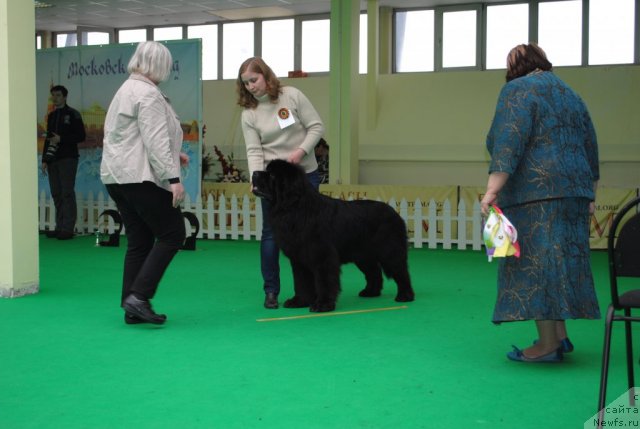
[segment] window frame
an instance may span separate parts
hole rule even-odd
[[[297,41],[296,35],[298,30],[297,28],[298,24],[296,17],[275,17],[273,18],[267,18],[259,20],[259,22],[256,22],[255,32],[256,38],[254,42],[255,46],[255,55],[262,57],[263,39],[263,30],[262,26],[264,22],[278,21],[291,20],[293,21],[293,35],[294,39],[293,46],[293,53],[292,64],[293,70],[299,70],[299,67],[296,67],[296,63],[295,59],[297,46],[302,46]],[[301,23],[300,25],[300,37],[301,35]]]
[[[76,36],[76,45],[74,46],[79,46],[78,34],[77,30],[75,31],[67,31],[53,32],[52,35],[52,47],[55,48],[63,48],[67,46],[58,46],[58,40],[57,40],[59,35],[64,35],[75,34]]]
[[[504,68],[492,69],[487,69],[487,45],[488,15],[487,11],[488,7],[516,5],[523,4],[528,6],[528,40],[537,40],[537,24],[535,29],[532,29],[533,15],[532,1],[522,0],[517,1],[509,1],[486,4],[483,7],[483,20],[482,43],[482,47],[483,51],[482,56],[482,71],[489,71],[502,70],[506,69],[506,63]],[[537,22],[537,7],[535,21]],[[508,52],[504,52],[505,59]]]
[[[149,31],[147,33],[147,40],[163,42],[164,41],[181,40],[185,40],[188,38],[187,27],[186,25],[164,25],[160,26],[151,26]],[[156,29],[162,29],[165,28],[180,28],[181,32],[181,39],[166,39],[156,40],[154,33]]]
[[[80,26],[76,28],[77,34],[78,46],[87,46],[87,33],[107,33],[109,36],[109,40],[108,44],[114,43],[115,37],[115,28],[95,27],[88,27]]]
[[[476,3],[472,4],[435,7],[435,20],[434,24],[435,32],[435,47],[434,52],[435,56],[434,67],[434,72],[470,70],[484,70],[484,41],[486,37],[486,33],[484,27],[486,20],[484,19],[485,9],[481,3]],[[475,66],[443,67],[443,33],[444,29],[443,24],[443,19],[444,13],[453,12],[462,12],[465,11],[476,11],[476,39]]]
[[[304,22],[310,21],[329,20],[330,24],[330,14],[312,14],[310,15],[300,15],[295,17],[294,32],[294,36],[295,40],[294,45],[294,70],[302,70],[302,27]],[[326,71],[306,72],[309,76],[325,76],[329,74],[330,70]],[[329,50],[331,45],[329,40]]]
[[[138,26],[134,27],[121,28],[115,29],[115,36],[114,43],[118,44],[125,43],[140,43],[138,42],[120,42],[120,32],[130,30],[146,30],[145,40],[143,41],[148,41],[153,40],[153,28],[155,27],[149,26]]]
[[[640,0],[634,0],[634,28],[633,43],[634,43],[632,63],[612,63],[590,64],[589,50],[590,46],[590,4],[589,0],[582,0],[583,18],[583,29],[587,29],[583,33],[583,39],[582,43],[583,49],[583,59],[582,66],[589,67],[615,66],[618,65],[637,65],[640,61]]]
[[[436,9],[435,7],[426,7],[422,8],[400,8],[394,9],[392,14],[391,47],[392,52],[391,55],[391,73],[394,74],[421,73],[430,73],[435,72],[435,64],[436,50],[435,46],[437,38],[437,33],[435,21]],[[397,41],[396,14],[401,13],[417,11],[430,11],[428,10],[434,11],[434,44],[433,55],[434,71],[429,70],[411,71],[401,72],[397,70],[397,49],[396,51]]]
[[[218,26],[218,78],[217,80],[236,80],[238,77],[228,78],[224,78],[224,66],[223,62],[224,56],[224,28],[228,25],[248,23],[253,23],[253,54],[250,56],[261,56],[257,53],[261,51],[261,25],[256,25],[256,22],[262,20],[256,19],[227,21]]]
[[[566,65],[555,65],[552,67],[571,67],[588,66],[588,41],[589,37],[588,20],[588,11],[584,10],[588,8],[588,0],[581,0],[582,20],[581,27],[582,31],[581,44],[581,59],[580,64]],[[532,28],[531,27],[535,25],[534,32],[535,38],[531,37],[529,38],[539,43],[539,5],[542,3],[558,3],[572,0],[538,0],[540,1],[530,2],[530,12],[533,16],[535,20],[530,20],[530,36]],[[532,6],[534,10],[532,14]]]
[[[202,81],[219,80],[220,76],[220,69],[219,65],[220,61],[220,52],[221,46],[219,38],[221,34],[220,30],[221,24],[216,22],[215,23],[195,24],[190,24],[185,26],[185,40],[190,39],[189,34],[189,28],[192,27],[211,26],[215,26],[216,40],[216,62],[215,66],[216,72],[215,71],[216,79],[205,79],[202,74],[204,71],[204,64],[202,64],[201,73],[200,77]],[[202,44],[200,48],[204,50],[204,44],[200,38]],[[202,62],[204,62],[204,58],[201,58]]]
[[[390,55],[391,66],[389,72],[393,74],[408,73],[428,73],[432,70],[398,72],[397,67],[397,53],[396,49],[397,35],[396,17],[398,13],[432,10],[434,14],[433,72],[466,71],[471,70],[486,71],[487,7],[492,6],[520,4],[527,4],[529,11],[528,21],[529,25],[528,33],[530,41],[538,41],[539,7],[541,3],[561,2],[567,0],[507,0],[488,3],[479,2],[455,5],[428,7],[401,7],[391,9],[391,33],[388,42],[391,48]],[[252,22],[254,31],[254,55],[259,56],[262,52],[262,22],[293,18],[294,25],[293,70],[302,70],[302,27],[305,22],[317,20],[330,20],[330,13],[300,15],[227,21],[209,21],[195,24],[144,26],[117,28],[88,27],[78,26],[75,31],[45,32],[36,31],[36,37],[41,36],[41,49],[58,48],[58,35],[76,34],[76,46],[86,45],[86,32],[109,32],[109,43],[121,43],[119,37],[120,31],[141,29],[146,31],[146,40],[154,40],[154,28],[177,27],[182,28],[182,39],[188,39],[188,28],[193,25],[217,25],[217,76],[215,80],[223,80],[224,58],[224,25],[246,22]],[[443,20],[445,12],[476,11],[476,58],[474,66],[454,67],[443,67],[444,42],[443,37]],[[589,64],[589,44],[590,30],[589,26],[590,0],[582,0],[582,29],[581,64],[557,67],[596,67],[622,65],[617,63],[605,64]],[[635,0],[634,29],[633,41],[634,47],[632,66],[640,64],[640,0]],[[309,76],[326,76],[330,71],[319,71],[317,72],[308,72]],[[366,16],[367,11],[363,10],[359,13]],[[47,46],[43,45],[48,39]]]

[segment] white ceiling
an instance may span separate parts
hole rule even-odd
[[[37,31],[75,31],[77,27],[128,28],[146,26],[155,26],[185,24],[189,25],[220,22],[228,20],[232,20],[326,13],[330,12],[331,0],[41,0],[52,7],[35,9]],[[426,7],[470,3],[470,0],[379,0],[378,5],[397,8]],[[361,9],[366,11],[367,1],[361,1]],[[484,0],[484,2],[498,2],[504,0]]]

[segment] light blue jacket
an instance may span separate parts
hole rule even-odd
[[[505,207],[540,200],[555,198],[584,197],[594,200],[594,182],[599,180],[599,166],[596,134],[586,106],[579,96],[552,72],[535,72],[508,82],[502,89],[497,104],[495,115],[485,144],[491,156],[489,172],[504,172],[510,175],[498,197],[498,206]]]

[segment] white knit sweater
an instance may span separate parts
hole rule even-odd
[[[307,155],[302,160],[300,164],[307,173],[317,169],[317,164],[314,153],[314,148],[324,132],[323,122],[313,106],[305,95],[294,87],[286,86],[276,103],[270,101],[267,94],[258,100],[258,107],[245,109],[242,113],[242,127],[246,148],[250,175],[255,171],[264,170],[268,162],[275,159],[285,159],[298,148],[303,149]],[[288,110],[296,122],[282,129],[278,118],[278,113],[283,107]]]

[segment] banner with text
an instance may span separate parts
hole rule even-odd
[[[55,85],[63,85],[69,90],[67,104],[80,112],[84,120],[87,136],[86,141],[79,145],[80,155],[76,180],[76,191],[83,194],[105,192],[100,176],[104,120],[111,100],[122,83],[128,78],[127,65],[138,44],[111,45],[70,47],[37,51],[36,59],[37,127],[39,164],[41,159],[48,114],[54,109],[50,97],[50,88]],[[182,177],[186,191],[193,200],[200,194],[201,183],[200,174],[202,134],[201,46],[200,39],[163,42],[171,52],[173,59],[172,72],[169,79],[158,86],[170,100],[181,122],[184,135],[182,151],[190,157],[190,164],[182,169]],[[50,194],[47,177],[40,173],[38,183],[39,194],[44,191],[48,199]]]

